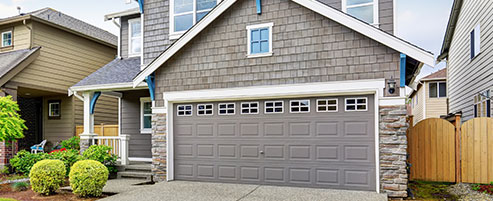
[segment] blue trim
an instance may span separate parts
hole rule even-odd
[[[95,92],[94,95],[91,100],[90,107],[90,114],[94,114],[94,111],[96,103],[101,94],[101,92]]]
[[[155,85],[154,74],[151,75],[146,77],[146,82],[148,86],[149,90],[149,94],[150,94],[151,101],[154,101],[155,99]]]
[[[144,0],[138,0],[138,2],[140,9],[140,11],[143,15],[144,11]]]
[[[257,12],[257,14],[261,14],[262,13],[261,4],[261,0],[256,0]]]
[[[406,61],[407,55],[402,53],[400,55],[400,87],[405,87],[406,77]]]

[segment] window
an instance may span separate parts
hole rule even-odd
[[[142,134],[143,133],[149,134],[151,133],[152,125],[152,102],[150,98],[148,98],[150,97],[140,98],[141,108],[140,112],[141,126],[140,130]]]
[[[310,100],[293,100],[291,101],[290,102],[290,112],[293,113],[306,113],[310,112]]]
[[[2,47],[5,47],[12,46],[12,31],[6,31],[8,32],[3,32],[1,35],[1,41]]]
[[[132,19],[128,20],[129,26],[129,56],[139,56],[142,50],[142,30],[140,17],[135,19]]]
[[[362,97],[364,98],[346,98],[345,101],[345,110],[348,111],[367,111],[367,102],[368,102],[366,97]]]
[[[470,36],[470,43],[471,59],[475,58],[480,52],[481,51],[480,46],[480,25],[478,25],[471,31]]]
[[[266,114],[277,113],[283,113],[283,105],[284,101],[265,101],[265,112]]]
[[[474,117],[492,117],[491,114],[491,92],[490,90],[486,90],[479,94],[474,97]]]
[[[317,112],[337,112],[338,110],[338,99],[318,99],[317,102]]]
[[[171,27],[170,39],[175,39],[179,38],[179,36],[190,28],[196,23],[202,19],[207,13],[213,9],[220,0],[171,0],[170,11],[170,17],[171,21],[170,25]]]
[[[221,103],[219,104],[218,105],[218,110],[219,108],[218,113],[220,115],[234,115],[235,113],[235,103]]]
[[[178,105],[177,108],[177,116],[192,116],[192,105]]]
[[[268,24],[263,24],[257,25],[247,26],[248,52],[247,54],[249,58],[250,57],[271,56],[272,54],[272,29],[273,23],[266,23]]]
[[[61,117],[61,101],[59,100],[50,100],[52,101],[48,101],[48,115],[49,119],[60,119]]]
[[[378,0],[342,0],[342,7],[343,11],[363,21],[373,25],[378,25]]]
[[[198,104],[197,107],[197,115],[200,116],[208,116],[213,115],[213,104]]]
[[[241,105],[241,114],[258,114],[259,112],[259,102],[242,102]]]
[[[432,98],[440,98],[447,97],[447,95],[446,82],[436,82],[432,83],[429,83],[429,97]]]

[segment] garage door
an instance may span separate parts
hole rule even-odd
[[[174,104],[174,117],[173,122],[175,180],[182,180],[263,184],[362,190],[375,190],[375,148],[373,96],[299,98],[275,100],[254,100]]]

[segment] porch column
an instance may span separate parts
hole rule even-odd
[[[83,95],[84,100],[83,102],[84,108],[83,106],[84,120],[84,130],[82,134],[80,136],[80,145],[81,153],[87,149],[91,145],[94,143],[94,136],[98,136],[94,133],[94,114],[91,114],[91,102],[93,95],[94,97],[94,92],[84,92]]]

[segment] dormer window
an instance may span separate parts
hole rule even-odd
[[[7,47],[12,46],[12,31],[9,31],[1,33],[1,47]]]
[[[170,39],[175,39],[179,38],[181,34],[182,34],[203,18],[220,0],[171,0],[170,11],[170,29],[171,27]]]
[[[129,57],[134,56],[140,56],[140,54],[142,50],[142,31],[141,22],[140,18],[134,18],[136,19],[132,19],[128,20],[129,28]]]
[[[361,20],[373,25],[378,25],[378,0],[342,0],[342,10],[347,13]]]

